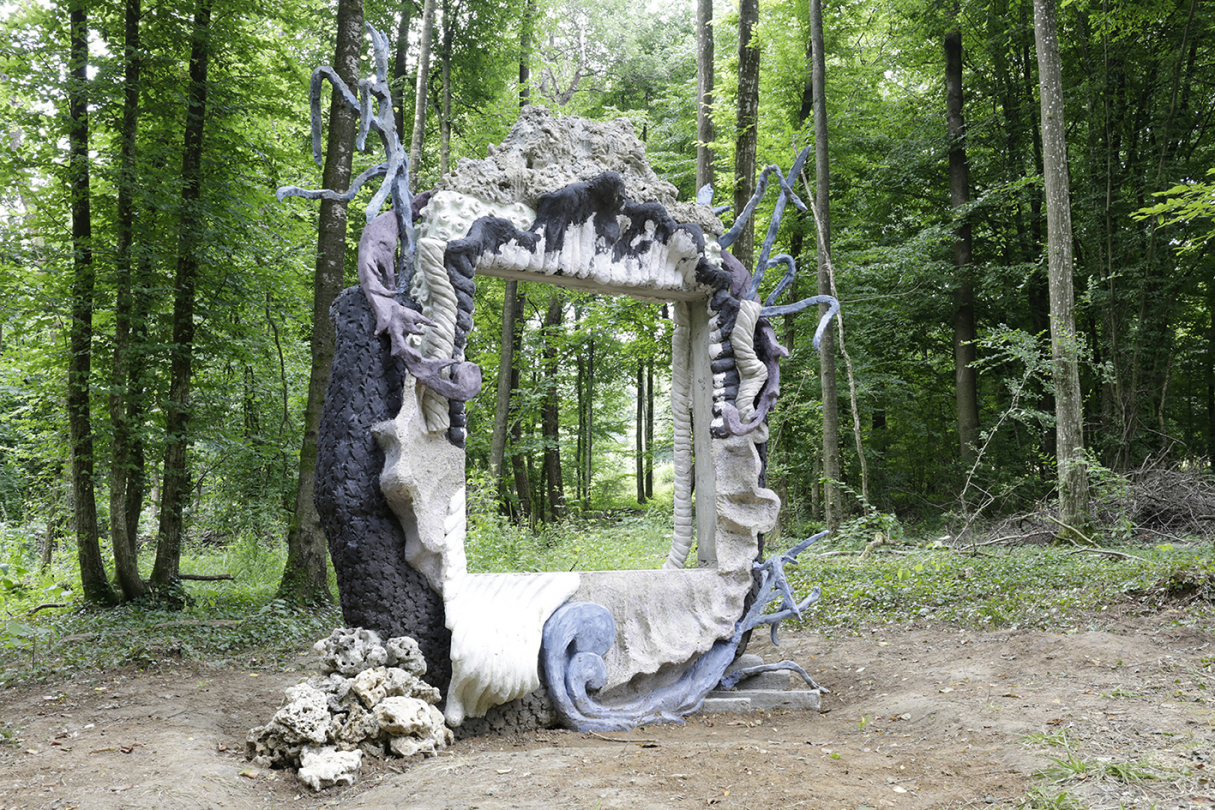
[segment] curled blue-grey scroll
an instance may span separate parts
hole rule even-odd
[[[729,638],[717,642],[709,651],[689,663],[676,681],[640,697],[618,701],[602,700],[595,694],[606,683],[606,668],[603,657],[615,641],[616,631],[615,620],[606,608],[591,602],[569,602],[554,612],[544,626],[541,661],[549,695],[566,726],[581,732],[619,731],[650,723],[678,722],[701,707],[707,694],[716,687],[731,688],[741,679],[765,670],[790,670],[799,674],[812,688],[823,689],[796,663],[788,661],[741,670],[724,677],[747,633],[757,627],[770,624],[772,641],[778,644],[777,625],[786,618],[801,618],[803,611],[819,599],[820,591],[817,587],[800,603],[794,596],[784,571],[785,565],[796,564],[799,553],[828,533],[818,533],[784,554],[753,564],[760,592]],[[782,602],[773,613],[764,612],[778,597]]]

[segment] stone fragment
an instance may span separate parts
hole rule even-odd
[[[427,665],[417,641],[408,636],[390,638],[385,644],[388,656],[387,665],[397,667],[419,677],[427,673]]]
[[[313,646],[320,656],[321,671],[326,674],[335,672],[348,676],[353,676],[365,669],[385,665],[388,661],[388,653],[381,642],[380,636],[376,632],[360,628],[340,628],[333,631],[329,637],[318,642]]]
[[[372,712],[366,710],[356,704],[351,709],[349,713],[335,716],[330,729],[330,735],[332,740],[348,750],[359,746],[364,740],[377,740],[380,736],[380,727],[378,717]]]
[[[364,707],[371,709],[387,696],[386,681],[386,671],[384,667],[377,667],[372,669],[365,670],[359,673],[354,677],[351,688],[352,693],[357,696]]]
[[[379,704],[375,710],[381,732],[389,736],[389,750],[400,756],[411,756],[419,753],[429,756],[451,744],[454,738],[450,729],[445,725],[442,713],[434,706],[420,699],[405,697],[389,697]]]
[[[336,785],[353,785],[361,766],[362,750],[340,751],[334,746],[313,747],[309,746],[304,748],[301,754],[301,765],[297,773],[298,779],[315,791]]]

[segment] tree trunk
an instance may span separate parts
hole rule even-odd
[[[646,504],[644,465],[645,451],[645,409],[647,400],[645,390],[645,367],[644,360],[639,359],[637,364],[636,383],[635,438],[635,471],[636,499],[639,504]]]
[[[140,32],[141,0],[126,0],[124,48],[124,100],[120,136],[119,173],[116,219],[115,271],[115,327],[109,408],[113,435],[109,478],[110,530],[116,577],[124,599],[133,600],[143,595],[145,588],[138,570],[136,538],[143,491],[133,480],[140,473],[133,468],[133,416],[136,379],[130,360],[132,319],[134,307],[132,248],[135,230],[134,195],[136,179],[135,153],[138,124],[141,58]]]
[[[527,0],[520,28],[519,77],[518,95],[520,108],[529,103],[530,95],[530,61],[536,5],[535,0]]]
[[[414,0],[406,0],[400,4],[400,15],[396,38],[392,68],[391,91],[396,131],[399,137],[403,137],[405,130],[404,105],[405,85],[407,74],[407,55],[409,40],[409,31]]]
[[[195,328],[194,321],[195,286],[199,263],[202,217],[198,204],[201,197],[203,142],[207,97],[211,0],[198,0],[192,29],[183,154],[181,208],[177,264],[175,276],[169,395],[166,404],[166,432],[162,498],[156,557],[151,582],[165,590],[174,585],[178,577],[185,507],[190,493],[188,459],[190,420],[190,397]]]
[[[500,351],[493,431],[491,439],[490,468],[499,497],[505,500],[506,490],[504,463],[511,406],[512,389],[517,385],[518,376],[514,369],[516,338],[522,325],[518,321],[522,314],[522,299],[519,294],[517,280],[506,280],[505,284],[503,314],[500,336]],[[534,0],[528,0],[520,30],[519,75],[519,108],[527,105],[529,97],[531,36],[535,5]]]
[[[591,502],[590,491],[593,482],[594,424],[595,360],[595,342],[593,338],[588,341],[585,361],[586,373],[586,394],[584,438],[583,478],[584,482],[583,507],[585,511],[589,511]]]
[[[451,63],[453,24],[451,16],[450,0],[443,0],[443,8],[442,23],[443,29],[441,59],[442,102],[441,106],[440,129],[441,146],[440,151],[440,176],[445,176],[449,170],[451,119]]]
[[[654,476],[653,472],[654,452],[654,362],[652,357],[647,359],[646,366],[646,399],[645,440],[645,497],[652,500],[654,492]]]
[[[740,0],[739,15],[739,68],[736,130],[734,212],[737,217],[743,210],[756,189],[756,164],[760,53],[758,43],[752,44],[753,31],[759,22],[759,0]],[[753,249],[754,231],[753,222],[749,222],[731,248],[733,255],[749,270],[753,270]]]
[[[300,454],[295,509],[287,536],[288,554],[277,595],[303,604],[332,600],[327,579],[327,542],[314,501],[315,478],[321,415],[335,349],[335,331],[328,312],[343,287],[348,212],[346,202],[325,199],[321,202],[318,227],[317,257],[314,276],[311,348],[312,361],[304,420],[304,436]],[[322,188],[345,190],[349,185],[358,117],[332,92]],[[347,86],[355,86],[359,73],[363,26],[362,0],[339,0],[334,67]]]
[[[1068,527],[1084,532],[1089,522],[1087,471],[1083,456],[1082,402],[1078,371],[1078,347],[1075,324],[1073,280],[1073,251],[1061,64],[1056,31],[1054,0],[1033,0],[1034,26],[1040,88],[1044,175],[1047,215],[1047,236],[1052,355],[1052,375],[1056,391],[1056,435],[1060,518]]]
[[[974,367],[976,335],[972,270],[972,243],[970,222],[963,218],[955,229],[954,252],[955,266],[954,319],[955,389],[960,462],[968,468],[976,459],[979,428],[977,388],[977,373]],[[946,33],[944,43],[946,67],[947,117],[951,203],[955,210],[966,208],[970,201],[963,107],[963,90],[962,37],[960,29]]]
[[[697,120],[696,190],[712,184],[714,179],[713,152],[710,145],[715,137],[712,113],[715,80],[714,61],[713,0],[697,0],[696,21],[697,45],[697,91],[698,95]]]
[[[409,154],[409,180],[412,191],[416,191],[422,145],[424,140],[426,107],[428,93],[429,69],[435,10],[435,0],[424,0],[422,26],[417,77],[413,129]]]
[[[554,290],[544,321],[544,371],[546,391],[542,412],[542,433],[544,441],[544,470],[547,486],[546,490],[547,516],[554,521],[565,516],[563,481],[560,458],[560,424],[559,411],[560,393],[558,386],[559,373],[556,341],[564,306],[564,297]]]
[[[508,279],[505,283],[504,302],[500,336],[500,351],[494,419],[490,452],[490,468],[495,484],[495,491],[501,494],[505,493],[504,462],[509,422],[512,387],[516,325],[518,314],[518,282]]]
[[[829,203],[830,171],[825,95],[825,54],[820,0],[810,0],[813,101],[816,179],[815,202],[821,235],[818,241],[818,295],[830,295],[832,287],[829,268],[830,236],[830,207]],[[830,531],[838,529],[842,520],[841,473],[839,450],[839,420],[833,331],[829,329],[824,332],[820,347],[820,375],[823,415],[823,478],[827,479],[822,498],[825,525]],[[826,311],[826,306],[819,305],[820,318]]]
[[[519,290],[516,295],[515,314],[513,321],[511,350],[513,361],[510,370],[510,389],[512,393],[510,403],[511,459],[516,495],[518,499],[520,512],[519,518],[529,523],[533,522],[535,513],[531,484],[529,457],[518,449],[523,445],[522,413],[519,412],[518,399],[513,395],[519,390],[521,382],[520,369],[521,351],[524,323],[522,314],[526,309],[525,291]]]
[[[71,205],[73,269],[67,402],[72,456],[72,485],[75,527],[83,593],[88,602],[112,605],[117,599],[109,584],[100,551],[94,482],[94,438],[92,433],[90,403],[91,351],[95,289],[95,271],[92,259],[89,153],[88,88],[88,21],[86,0],[74,0],[70,9],[70,51],[68,91],[69,105],[69,165],[68,182]]]
[[[1206,431],[1208,463],[1215,473],[1215,279],[1209,279],[1206,286],[1208,323],[1208,332],[1206,366],[1205,372],[1207,389],[1206,408],[1207,420]]]

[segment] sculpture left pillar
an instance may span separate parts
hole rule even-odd
[[[405,562],[405,535],[379,487],[385,457],[372,432],[372,426],[394,418],[399,410],[406,371],[402,360],[391,356],[388,335],[374,336],[375,317],[361,290],[355,286],[342,292],[330,312],[336,328],[335,354],[321,422],[316,476],[315,499],[337,576],[344,619],[348,625],[376,630],[385,638],[407,635],[416,639],[430,667],[423,679],[445,692],[451,677],[450,632],[446,627],[442,597],[430,588],[425,577]]]

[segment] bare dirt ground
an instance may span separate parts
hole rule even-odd
[[[1034,789],[1048,800],[1065,791],[1083,807],[1199,808],[1215,805],[1207,770],[1215,752],[1215,716],[1207,681],[1215,681],[1215,638],[1179,625],[1180,608],[1146,616],[1100,614],[1100,630],[1070,633],[1023,630],[980,632],[907,625],[838,638],[812,632],[785,632],[777,650],[764,637],[749,648],[770,661],[788,657],[800,662],[833,693],[823,697],[823,713],[766,713],[694,716],[683,726],[646,727],[625,733],[590,735],[548,729],[519,736],[467,739],[428,761],[366,761],[358,784],[314,794],[285,772],[252,770],[243,757],[245,731],[270,719],[284,691],[314,669],[315,659],[301,653],[296,672],[188,665],[156,672],[130,671],[0,693],[0,718],[16,738],[0,745],[0,809],[25,808],[373,808],[796,808],[864,810],[1021,805]],[[1032,774],[1050,766],[1076,780],[1052,781]]]

